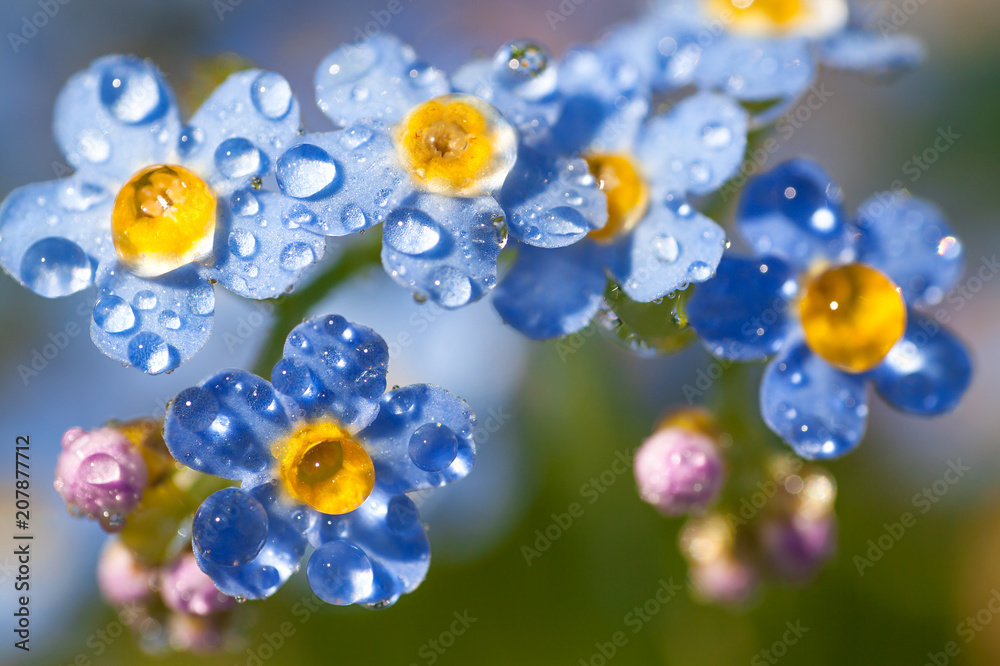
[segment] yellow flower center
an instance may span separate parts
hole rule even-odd
[[[607,199],[608,211],[608,220],[604,227],[590,232],[589,237],[599,242],[607,242],[632,229],[642,218],[648,207],[648,190],[647,185],[629,158],[623,155],[607,154],[593,154],[586,158],[591,173],[597,180]]]
[[[171,165],[156,165],[145,168],[130,178],[120,191],[114,203],[111,226],[114,245],[120,261],[132,272],[141,277],[155,277],[210,255],[214,244],[216,213],[215,197],[205,182],[183,167]]]
[[[468,95],[454,94],[435,98],[416,107],[398,124],[395,135],[397,150],[404,165],[418,186],[429,191],[450,196],[476,196],[499,188],[513,165],[516,155],[516,137],[513,129],[497,110],[480,98]]]
[[[373,490],[375,479],[374,467],[371,459],[363,447],[333,422],[319,422],[302,427],[286,441],[277,444],[274,453],[280,464],[280,477],[287,491],[295,498],[322,513],[333,515],[345,514],[361,506]]]
[[[848,9],[846,0],[705,0],[709,13],[721,19],[731,32],[761,36],[777,36],[793,33],[819,37],[843,26],[847,19]]]
[[[845,371],[855,373],[867,371],[878,365],[904,333],[907,320],[906,308],[897,286],[879,271],[861,264],[850,264],[827,270],[811,281],[799,306],[807,343],[814,352],[833,365]]]

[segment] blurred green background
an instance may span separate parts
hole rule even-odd
[[[61,432],[72,425],[94,427],[109,418],[155,413],[175,392],[221,366],[249,364],[262,330],[255,330],[234,349],[217,341],[170,377],[140,378],[104,358],[82,335],[38,377],[23,382],[17,370],[49,332],[87,321],[76,310],[89,296],[43,302],[4,277],[0,282],[0,435],[6,444],[25,431],[33,435],[33,499],[39,533],[32,573],[37,592],[31,654],[15,651],[5,622],[13,593],[9,555],[0,568],[1,663],[69,664],[82,657],[96,664],[283,664],[602,665],[616,631],[628,636],[608,663],[677,666],[773,663],[761,652],[781,640],[788,623],[808,629],[779,661],[789,664],[943,664],[945,644],[956,640],[961,652],[947,664],[1000,664],[1000,617],[985,609],[1000,587],[1000,377],[1000,280],[987,279],[963,308],[948,310],[952,325],[971,347],[977,367],[973,385],[958,412],[930,422],[896,414],[874,399],[869,434],[858,451],[825,467],[838,478],[839,554],[814,583],[802,588],[769,587],[749,610],[736,612],[698,604],[682,591],[636,631],[625,616],[654,596],[663,581],[683,582],[687,571],[675,545],[680,521],[665,519],[639,500],[630,473],[619,475],[591,505],[582,488],[645,438],[662,412],[685,401],[680,389],[712,362],[698,346],[670,358],[638,359],[602,335],[587,336],[579,351],[568,355],[556,344],[527,345],[500,326],[484,303],[470,315],[440,315],[435,331],[460,325],[460,352],[440,354],[441,339],[424,340],[431,362],[402,350],[407,381],[435,380],[470,398],[482,417],[490,408],[513,415],[482,444],[479,464],[458,495],[443,494],[427,514],[435,557],[425,584],[388,611],[305,607],[312,594],[299,575],[270,601],[244,605],[245,643],[234,654],[144,656],[128,632],[116,637],[114,612],[100,601],[92,574],[100,539],[96,526],[69,518],[49,482]],[[943,207],[966,248],[968,278],[1000,250],[997,196],[1000,166],[1000,9],[995,0],[898,0],[897,5],[916,9],[902,28],[928,43],[928,64],[889,87],[826,72],[820,80],[834,95],[765,166],[801,153],[818,159],[842,185],[850,208],[897,180]],[[49,130],[54,97],[67,77],[104,53],[132,52],[153,58],[180,91],[200,57],[231,50],[290,78],[311,130],[329,127],[312,103],[311,75],[322,56],[386,8],[385,0],[290,2],[259,0],[71,0],[17,53],[5,37],[0,59],[0,197],[19,185],[52,178],[58,155]],[[545,11],[559,11],[559,0],[403,0],[404,10],[388,25],[431,63],[450,70],[474,53],[490,53],[507,38],[534,37],[560,52],[573,43],[597,38],[612,23],[638,14],[645,3],[621,0],[562,1],[575,9],[552,30]],[[402,321],[416,305],[396,294],[377,306],[365,294],[389,292],[359,282],[322,305],[367,323]],[[863,577],[853,562],[905,511],[917,513],[917,523]],[[924,515],[914,510],[913,496],[939,479],[958,458],[973,468]],[[529,566],[522,552],[574,501],[585,511]],[[961,137],[914,181],[904,165],[949,127]],[[4,0],[0,12],[2,32],[20,31],[23,18],[39,11],[37,0]],[[238,327],[254,307],[220,296],[215,336]],[[12,497],[13,455],[2,454],[0,496]],[[735,394],[746,412],[756,414],[755,379]],[[448,506],[450,498],[478,497],[477,512]],[[969,634],[958,625],[978,612],[982,630]],[[295,629],[275,650],[284,621]],[[456,615],[466,617],[467,630],[456,636]],[[0,514],[13,513],[13,499],[0,501]],[[376,270],[366,282],[386,282]]]

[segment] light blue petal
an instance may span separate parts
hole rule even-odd
[[[316,96],[320,110],[342,128],[360,119],[378,119],[390,124],[398,121],[415,106],[427,100],[450,92],[450,85],[444,73],[418,60],[412,48],[393,36],[383,32],[356,43],[343,44],[327,56],[318,68],[315,78]]]
[[[759,255],[775,255],[801,269],[807,269],[815,259],[833,259],[848,261],[853,258],[842,200],[842,192],[823,169],[811,161],[800,159],[793,159],[780,164],[772,170],[750,180],[745,187],[737,212],[737,225],[741,233]]]
[[[575,154],[587,152],[610,153],[631,150],[640,127],[649,110],[648,88],[637,67],[608,51],[597,48],[581,47],[572,50],[566,54],[560,66],[559,87],[564,100],[562,112],[553,131],[555,143],[562,154]]]
[[[199,567],[208,575],[219,590],[230,596],[251,599],[264,599],[275,593],[287,579],[299,569],[299,563],[305,552],[307,541],[303,533],[307,511],[293,504],[287,505],[277,495],[279,490],[268,482],[246,491],[260,502],[267,513],[268,523],[267,540],[259,553],[252,561],[236,566],[220,566],[209,561],[199,552],[197,540],[194,544],[194,553]]]
[[[120,184],[145,166],[171,161],[180,129],[178,110],[171,90],[158,68],[149,61],[132,56],[110,55],[94,61],[88,69],[74,75],[62,89],[56,101],[54,116],[54,137],[68,162],[86,174],[100,174]]]
[[[506,180],[498,198],[507,214],[508,228],[514,239],[538,247],[555,248],[572,244],[585,237],[590,231],[603,227],[607,220],[607,197],[583,160],[551,156],[523,146],[519,150],[517,162]]]
[[[493,296],[494,307],[505,322],[529,338],[541,340],[558,337],[576,332],[587,326],[600,309],[608,280],[604,270],[607,249],[588,240],[568,247],[550,250],[522,247],[514,264],[498,286]]]
[[[965,346],[954,334],[930,317],[911,310],[905,334],[889,353],[884,361],[871,374],[879,393],[891,404],[900,410],[923,415],[935,415],[950,412],[957,406],[971,381],[972,364]]]
[[[706,194],[714,191],[736,173],[743,161],[746,148],[749,117],[742,107],[728,97],[712,93],[698,93],[681,101],[667,114],[654,117],[646,123],[636,145],[636,154],[654,192],[663,193],[674,191]]]
[[[478,96],[493,104],[519,131],[521,140],[530,146],[541,140],[550,130],[558,117],[562,103],[558,88],[558,68],[555,58],[547,48],[529,40],[515,40],[500,47],[492,59],[476,59],[460,67],[451,77],[454,90]]]
[[[273,170],[276,159],[296,138],[300,125],[300,109],[288,83],[280,74],[256,69],[234,73],[217,87],[194,115],[180,137],[178,148],[185,165],[202,174],[210,175],[210,181],[217,193],[226,195],[235,189],[249,187],[252,178],[263,176]]]
[[[215,307],[214,290],[193,266],[186,266],[156,278],[139,278],[115,262],[99,266],[95,282],[98,292],[91,324],[91,337],[98,348],[112,358],[150,374],[159,374],[173,369],[199,351],[207,341],[211,332]]]
[[[700,87],[717,89],[741,100],[754,101],[765,101],[795,97],[801,94],[812,84],[816,70],[815,58],[809,40],[800,38],[778,39],[756,39],[725,35],[717,38],[705,49],[695,73],[696,80]]]
[[[616,243],[616,257],[609,269],[629,297],[637,302],[650,302],[663,297],[692,283],[702,282],[713,276],[726,246],[725,232],[715,222],[696,211],[687,203],[676,204],[680,200],[674,195],[667,195],[675,198],[666,205],[654,201],[642,221],[628,234]]]
[[[762,259],[726,254],[720,262],[714,278],[697,287],[686,305],[686,312],[691,326],[712,354],[722,358],[744,361],[759,361],[777,353],[784,342],[790,328],[788,310],[798,289],[794,273],[787,264],[773,257]]]
[[[849,452],[860,442],[865,430],[868,411],[865,377],[841,372],[817,356],[801,341],[790,341],[776,358],[766,368],[761,385],[760,403],[763,417],[768,426],[791,446],[797,454],[807,459],[825,459],[839,457]]]
[[[413,385],[389,391],[382,397],[378,417],[358,435],[375,464],[376,484],[393,493],[402,493],[441,486],[464,477],[471,471],[475,458],[473,434],[476,418],[472,410],[464,400],[441,388],[429,385]]]
[[[698,42],[699,33],[707,33],[711,26],[700,16],[698,9],[689,3],[677,2],[657,8],[656,13],[612,29],[604,40],[605,47],[635,64],[654,91],[671,91],[691,83],[697,66],[701,59],[703,48]]]
[[[332,418],[351,432],[364,428],[375,418],[380,398],[385,391],[388,348],[383,339],[369,328],[348,322],[342,316],[324,315],[307,320],[293,329],[287,338],[282,359],[275,366],[272,373],[274,388],[298,402],[309,418]]]
[[[115,195],[101,184],[78,174],[62,180],[31,184],[14,190],[0,206],[0,266],[19,282],[39,295],[52,298],[66,296],[86,288],[93,282],[94,268],[102,262],[113,259],[115,253],[110,234],[111,212]]]
[[[341,236],[359,232],[381,222],[413,189],[410,177],[400,166],[388,128],[379,121],[360,121],[343,130],[318,134],[308,134],[278,159],[277,182],[283,194],[300,200],[316,213],[307,228],[324,235]]]
[[[181,392],[169,403],[164,423],[164,440],[172,456],[179,462],[198,471],[223,478],[242,481],[249,485],[264,483],[271,478],[274,461],[270,449],[271,443],[287,436],[299,411],[292,401],[277,393],[266,380],[243,370],[223,370]]]
[[[305,270],[323,257],[327,240],[317,233],[316,215],[307,205],[273,192],[248,189],[236,190],[228,199],[219,201],[218,212],[217,246],[214,264],[205,271],[206,276],[216,280],[227,288],[243,297],[256,299],[275,298],[290,290]]]
[[[382,263],[388,274],[399,284],[449,309],[458,308],[480,299],[496,285],[496,262],[505,240],[502,233],[504,214],[498,203],[491,197],[465,199],[426,193],[415,193],[405,200],[402,206],[392,211],[383,225]]]
[[[430,545],[416,506],[411,499],[401,494],[393,494],[376,485],[375,490],[364,504],[353,512],[340,516],[323,516],[319,527],[317,549],[311,557],[308,566],[309,581],[314,593],[329,603],[344,605],[356,603],[385,607],[395,602],[400,595],[415,590],[425,578],[430,562]]]
[[[860,232],[857,241],[858,259],[879,269],[887,275],[901,288],[905,300],[908,304],[920,306],[937,305],[957,283],[963,272],[964,260],[962,243],[955,237],[942,212],[930,202],[903,194],[883,193],[869,199],[858,209],[857,222]]]
[[[820,46],[820,59],[826,67],[866,74],[882,79],[887,79],[914,69],[922,63],[926,56],[926,50],[919,40],[909,35],[886,35],[864,30],[845,30],[822,42]]]

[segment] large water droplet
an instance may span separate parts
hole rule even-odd
[[[411,436],[408,447],[409,456],[416,466],[427,472],[438,472],[447,468],[455,460],[459,444],[458,438],[450,428],[440,423],[428,423],[417,429]]]
[[[133,59],[122,59],[108,65],[103,73],[100,85],[100,95],[101,101],[113,116],[123,123],[134,124],[149,122],[162,115],[167,107],[162,90],[152,67],[146,63]]]
[[[275,120],[282,118],[288,113],[292,106],[293,97],[289,83],[281,76],[272,72],[263,72],[253,82],[251,88],[251,99],[254,105],[261,114],[270,119]]]
[[[205,138],[204,131],[200,128],[192,126],[186,126],[182,131],[178,140],[178,150],[182,156],[189,156],[204,143]]]
[[[316,196],[334,184],[338,175],[338,169],[334,160],[324,149],[311,144],[298,144],[279,156],[276,168],[276,175],[279,188],[287,195],[302,199]]]
[[[214,157],[216,166],[221,173],[228,178],[241,178],[261,173],[265,159],[260,150],[247,139],[240,137],[226,139],[216,149]]]
[[[712,274],[712,268],[707,263],[700,261],[694,261],[688,268],[688,273],[693,281],[703,281],[708,279]]]
[[[435,301],[446,307],[453,308],[461,307],[469,302],[472,296],[472,284],[470,278],[458,269],[451,266],[442,266],[431,274],[428,288]]]
[[[101,486],[113,485],[121,481],[123,476],[121,467],[113,457],[105,453],[97,453],[86,458],[82,463],[80,469],[81,477],[84,482],[92,485]]]
[[[140,310],[153,310],[157,305],[157,298],[154,292],[150,290],[142,290],[137,292],[133,298],[133,303],[134,307]]]
[[[363,210],[357,204],[346,204],[341,212],[341,221],[344,227],[351,231],[359,231],[363,229],[367,226],[367,219]]]
[[[654,255],[657,259],[665,263],[672,263],[679,257],[680,247],[678,241],[672,236],[666,235],[662,235],[653,239],[652,244]]]
[[[280,264],[283,269],[290,272],[295,272],[303,269],[315,261],[315,254],[311,246],[305,243],[298,242],[287,245],[282,251],[280,257]]]
[[[90,284],[93,273],[91,262],[85,252],[75,243],[64,238],[52,237],[37,241],[27,250],[22,259],[20,271],[21,279],[29,289],[42,296],[52,298],[67,296],[84,288]]]
[[[702,132],[702,139],[705,145],[710,148],[718,150],[730,145],[732,138],[732,132],[727,126],[717,123],[709,123],[704,126]]]
[[[418,255],[428,252],[436,247],[442,238],[442,231],[429,215],[418,209],[410,208],[402,208],[393,212],[384,223],[383,230],[383,239],[386,244],[397,251],[408,255]]]
[[[157,374],[167,370],[172,366],[171,352],[167,343],[159,335],[145,330],[132,338],[128,346],[128,359],[132,365],[149,374]]]
[[[234,193],[230,200],[230,204],[231,208],[236,215],[247,217],[256,215],[260,209],[260,205],[259,201],[251,189],[241,189]]]
[[[207,284],[202,284],[189,292],[187,298],[188,307],[192,313],[199,315],[208,315],[214,312],[215,301],[213,288]]]

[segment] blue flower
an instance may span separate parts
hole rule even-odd
[[[504,321],[531,338],[544,339],[569,334],[584,328],[601,308],[609,274],[632,300],[649,303],[694,282],[701,282],[712,276],[726,246],[724,230],[686,201],[686,194],[710,194],[736,172],[744,156],[748,123],[747,113],[731,99],[714,93],[698,93],[678,102],[668,114],[647,117],[648,95],[634,66],[593,49],[576,49],[567,55],[559,71],[564,107],[551,135],[560,150],[585,154],[609,201],[609,224],[572,246],[555,249],[540,249],[522,245],[514,265],[497,288],[492,302]]]
[[[768,123],[790,109],[813,84],[819,65],[884,78],[915,68],[924,58],[923,46],[913,37],[885,31],[886,21],[846,0],[811,0],[799,4],[790,17],[777,14],[785,9],[767,9],[768,3],[738,3],[727,0],[662,0],[651,14],[614,29],[601,46],[635,63],[656,92],[666,92],[692,84],[701,89],[719,90],[745,102],[780,102],[757,118]],[[881,26],[877,33],[868,26]]]
[[[474,63],[460,70],[453,85],[441,71],[418,61],[412,49],[390,35],[380,34],[356,44],[342,45],[325,58],[315,75],[318,106],[343,130],[305,135],[277,160],[278,187],[308,211],[302,224],[332,235],[348,235],[383,223],[382,261],[386,271],[397,283],[448,308],[457,308],[479,299],[496,285],[496,261],[509,233],[520,241],[548,248],[571,244],[606,222],[606,201],[582,160],[556,156],[528,147],[546,134],[558,108],[555,71],[544,48],[518,42],[506,45],[489,64]],[[484,164],[472,168],[479,157]]]
[[[262,599],[274,593],[297,569],[308,544],[316,547],[306,567],[310,585],[319,597],[332,604],[388,605],[421,583],[429,566],[430,547],[416,507],[406,493],[442,486],[465,476],[474,464],[474,414],[463,400],[433,385],[413,385],[386,392],[387,346],[383,339],[369,329],[330,315],[309,319],[289,333],[283,358],[274,367],[271,382],[239,370],[221,371],[179,394],[169,405],[163,432],[169,451],[179,462],[205,473],[242,482],[240,488],[227,488],[208,497],[196,513],[192,540],[199,565],[226,595]]]
[[[764,421],[803,457],[834,458],[854,449],[864,434],[868,410],[866,386],[870,381],[887,401],[901,410],[923,415],[946,413],[957,405],[971,378],[971,362],[961,341],[920,309],[939,303],[962,275],[963,250],[938,208],[903,191],[876,195],[863,204],[852,221],[843,210],[840,190],[817,164],[794,159],[748,182],[738,210],[737,225],[757,257],[726,254],[714,279],[698,287],[686,306],[690,323],[714,356],[742,361],[761,360],[776,354],[765,370],[760,399]]]
[[[10,193],[0,209],[0,265],[25,286],[44,297],[64,297],[96,283],[98,294],[91,327],[94,343],[108,356],[152,374],[170,370],[202,348],[210,335],[215,304],[213,285],[216,281],[240,295],[257,299],[275,297],[290,289],[304,269],[324,255],[325,238],[294,222],[300,214],[296,200],[259,187],[260,179],[273,173],[277,157],[295,138],[299,128],[299,107],[285,79],[271,72],[252,70],[235,73],[214,91],[186,127],[182,127],[174,97],[162,75],[152,63],[130,56],[106,56],[71,78],[56,101],[54,130],[56,141],[75,173],[60,180],[29,185]],[[192,241],[193,250],[173,254],[171,233]],[[113,226],[134,220],[138,224],[113,231]],[[195,221],[199,231],[190,240],[186,237]]]

